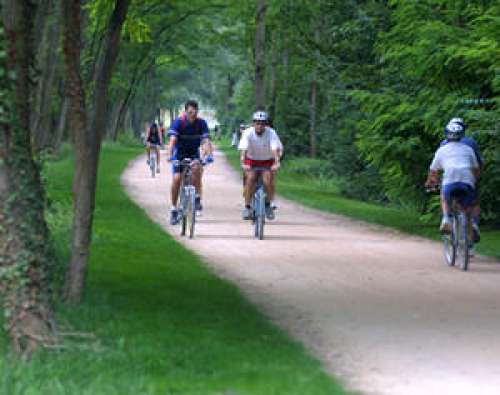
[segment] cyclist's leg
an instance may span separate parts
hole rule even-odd
[[[196,190],[195,203],[196,210],[197,212],[201,212],[203,207],[201,203],[202,183],[203,168],[202,167],[200,162],[199,161],[195,161],[192,166],[192,180]]]
[[[246,173],[245,197],[245,207],[249,207],[255,187],[257,179],[257,172],[253,170],[248,170],[244,173]]]
[[[173,169],[173,176],[171,188],[171,198],[172,208],[177,207],[177,204],[179,193],[181,181],[181,171],[180,166],[175,166],[174,164]]]
[[[267,219],[271,220],[275,218],[274,213],[274,211],[271,206],[271,199],[273,191],[273,178],[272,173],[269,169],[265,171],[264,170],[262,175],[263,179],[264,188],[266,192],[265,211]]]
[[[266,170],[262,172],[262,176],[264,187],[264,189],[266,193],[266,204],[269,204],[272,199],[273,193],[273,186],[272,173],[270,170]]]
[[[146,142],[146,146],[147,158],[147,162],[149,165],[150,160],[150,156],[151,144],[150,142]]]
[[[159,170],[160,164],[160,145],[158,144],[156,145],[155,146],[157,158],[157,167]]]

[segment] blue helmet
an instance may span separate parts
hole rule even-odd
[[[445,135],[448,140],[453,141],[460,140],[465,134],[466,127],[462,118],[452,118],[449,122],[445,128]]]

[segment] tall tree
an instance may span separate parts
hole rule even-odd
[[[34,63],[33,34],[34,18],[36,8],[33,2],[28,0],[4,0],[2,6],[2,21],[5,28],[5,37],[0,37],[0,158],[0,297],[6,322],[6,327],[16,351],[25,356],[29,356],[40,347],[52,341],[53,321],[49,288],[50,246],[47,227],[44,217],[44,194],[40,178],[39,168],[33,159],[30,135],[30,100],[32,68]],[[3,29],[0,25],[0,35]]]
[[[266,0],[257,0],[256,20],[255,47],[255,94],[256,108],[260,108],[264,109],[266,104],[265,75],[265,37],[266,27],[265,22],[266,4]]]
[[[66,70],[71,78],[70,83],[66,90],[71,106],[74,111],[70,111],[70,124],[74,133],[75,149],[75,172],[73,182],[74,213],[72,251],[71,259],[67,274],[66,285],[66,296],[69,302],[77,303],[81,300],[85,284],[91,239],[93,217],[95,205],[95,193],[97,182],[97,172],[102,140],[105,133],[107,117],[108,90],[118,53],[122,27],[126,18],[130,0],[116,0],[113,11],[108,23],[104,39],[94,72],[93,81],[93,93],[89,102],[90,108],[86,111],[79,63],[80,51],[80,24],[81,0],[63,0],[64,12],[65,34],[64,41]],[[75,49],[71,49],[72,44]]]

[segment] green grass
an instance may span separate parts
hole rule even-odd
[[[310,207],[347,216],[356,219],[396,229],[403,232],[438,240],[440,236],[437,230],[438,223],[424,223],[420,220],[420,216],[417,212],[394,207],[377,205],[343,197],[340,193],[334,181],[310,176],[297,171],[300,167],[302,159],[287,159],[282,162],[282,167],[277,178],[277,193],[286,198]],[[477,245],[477,249],[480,253],[500,258],[500,229],[483,226],[481,230],[481,242]],[[239,152],[231,147],[228,139],[224,139],[217,145],[225,154],[233,167],[239,169]],[[305,161],[304,166],[314,166],[310,159]]]
[[[84,303],[78,307],[58,306],[58,320],[69,322],[75,331],[86,331],[96,335],[96,341],[68,341],[69,349],[59,353],[42,352],[29,364],[18,362],[9,354],[5,338],[0,336],[0,394],[93,394],[301,394],[340,394],[344,391],[325,374],[319,362],[309,356],[300,345],[291,341],[256,311],[240,294],[234,286],[215,277],[202,263],[198,257],[186,250],[166,234],[126,197],[120,186],[119,177],[130,159],[140,153],[138,149],[109,146],[104,149],[100,168],[93,241],[87,291]],[[47,173],[49,195],[53,203],[53,212],[49,217],[59,253],[68,255],[71,203],[70,187],[72,172],[71,158],[49,165]]]

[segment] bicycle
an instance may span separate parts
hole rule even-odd
[[[254,236],[260,240],[263,240],[264,236],[264,228],[266,216],[265,208],[266,194],[264,187],[262,176],[262,170],[268,170],[268,168],[260,168],[256,167],[252,169],[257,171],[258,175],[256,187],[252,198],[251,205],[251,212],[252,222],[254,226]]]
[[[151,174],[152,178],[154,178],[156,173],[157,155],[157,145],[153,144],[151,144],[150,149],[149,168],[150,166]]]
[[[186,158],[180,161],[176,160],[172,161],[174,165],[181,166],[181,178],[179,211],[177,215],[181,217],[181,236],[185,236],[187,231],[189,232],[189,238],[193,238],[194,236],[196,220],[196,189],[192,182],[193,166],[195,164],[206,165],[212,161],[208,159],[199,161],[200,160],[193,160],[189,158]]]
[[[471,215],[463,207],[460,203],[463,197],[463,192],[459,191],[452,196],[450,208],[451,212],[450,215],[452,219],[451,230],[450,234],[443,234],[443,241],[445,262],[449,267],[454,266],[458,257],[460,264],[460,269],[467,272],[470,260],[470,251],[473,245],[472,228]],[[430,193],[435,193],[440,191],[440,185],[425,189]]]

